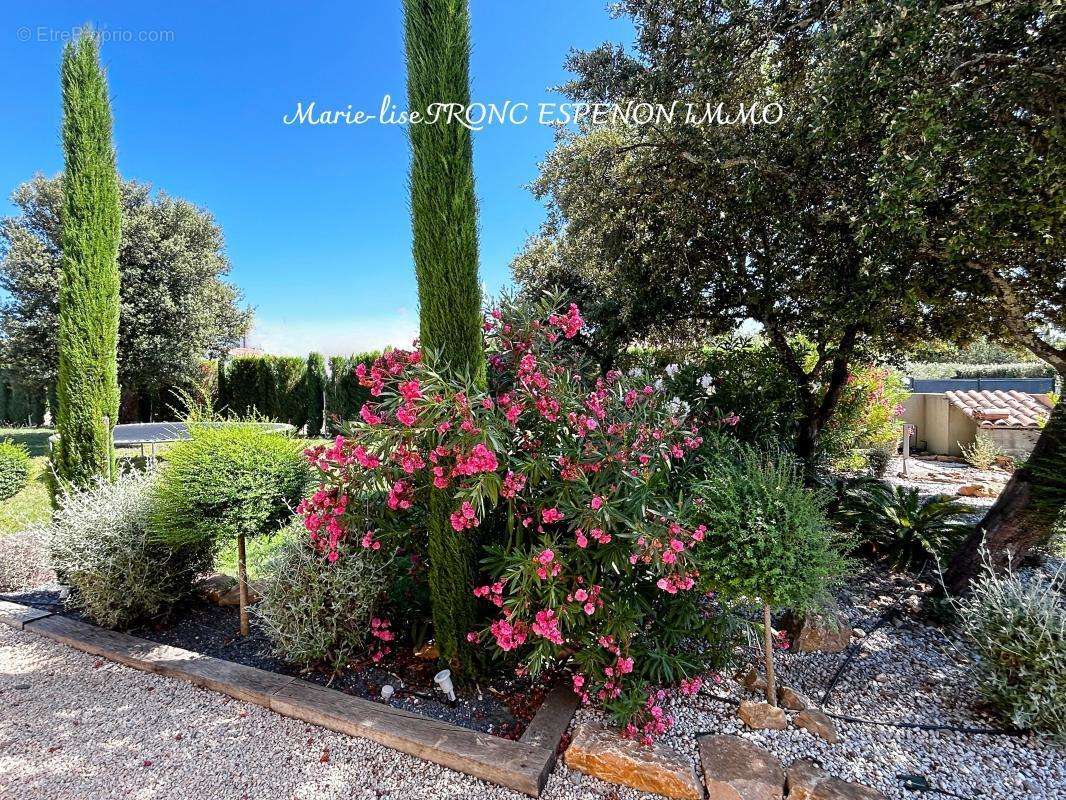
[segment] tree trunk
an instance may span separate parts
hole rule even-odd
[[[771,618],[771,611],[770,606],[764,604],[763,612],[764,630],[764,659],[766,675],[766,699],[769,704],[776,707],[777,701],[776,680],[773,659],[773,648]]]
[[[238,576],[239,596],[240,630],[242,636],[249,636],[248,598],[245,538],[244,534],[239,534],[237,539],[238,555]]]
[[[1033,548],[1047,541],[1066,503],[1066,403],[1060,401],[1053,410],[1028,460],[1013,475],[1002,493],[953,558],[944,577],[945,586],[950,593],[958,595],[966,591],[972,580],[982,569],[982,543],[987,548],[990,562],[997,569],[1005,567],[1009,562],[1019,564]]]

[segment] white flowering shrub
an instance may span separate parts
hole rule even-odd
[[[360,547],[342,545],[344,556],[331,563],[314,546],[298,528],[294,528],[266,565],[264,578],[256,587],[263,599],[251,609],[271,640],[275,654],[286,661],[303,666],[325,666],[337,671],[354,656],[366,652],[373,621],[375,644],[382,653],[382,643],[391,640],[391,633],[381,631],[381,622],[372,617],[374,605],[384,586],[386,565],[364,554]]]
[[[978,685],[981,694],[1018,728],[1044,732],[1061,741],[1066,741],[1066,608],[1061,587],[1062,569],[1053,576],[1042,574],[1025,581],[1010,573],[999,575],[987,568],[985,574],[975,583],[970,597],[955,604],[961,620],[961,628],[976,657]]]
[[[114,484],[102,481],[86,490],[64,495],[49,531],[52,565],[63,582],[72,588],[68,605],[84,613],[100,625],[110,628],[126,628],[139,621],[157,616],[188,595],[195,576],[211,568],[214,552],[209,544],[198,543],[175,548],[158,542],[150,536],[148,524],[152,507],[154,477],[152,473],[131,472],[123,475]]]

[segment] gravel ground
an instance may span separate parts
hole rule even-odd
[[[704,732],[737,734],[776,753],[786,765],[798,757],[814,757],[833,775],[880,789],[892,800],[920,797],[901,788],[897,775],[920,774],[937,787],[967,798],[1052,800],[1066,795],[1066,749],[1037,736],[1008,736],[917,730],[837,722],[841,742],[833,746],[797,728],[786,731],[750,731],[740,722],[733,707],[710,696],[751,697],[735,680],[725,679],[721,685],[706,687],[696,698],[674,701],[671,711],[678,723],[665,739],[681,750],[695,753],[694,735]],[[871,570],[860,584],[864,590],[838,598],[848,623],[861,631],[871,630],[883,611],[901,599],[904,617],[861,638],[863,646],[824,707],[830,712],[880,721],[913,722],[999,729],[1003,723],[981,711],[965,657],[937,629],[921,623],[914,615],[919,606],[918,596],[909,591],[909,578]],[[845,654],[783,652],[776,659],[780,684],[793,686],[818,703]]]

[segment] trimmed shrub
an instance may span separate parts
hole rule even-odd
[[[874,447],[868,450],[866,454],[867,466],[870,473],[874,478],[879,479],[884,477],[891,462],[892,455],[886,449]]]
[[[319,353],[313,352],[308,355],[303,381],[304,419],[307,426],[307,436],[318,436],[323,429],[324,413],[324,394],[326,390],[326,373],[325,358]]]
[[[366,648],[375,601],[385,585],[385,568],[380,560],[373,560],[356,551],[344,552],[336,563],[332,563],[307,540],[306,534],[295,525],[265,567],[265,575],[256,586],[263,599],[253,607],[253,612],[271,640],[275,654],[285,661],[307,667],[324,665],[335,672]]]
[[[152,517],[152,530],[158,538],[172,544],[233,539],[239,535],[252,536],[275,531],[288,521],[310,483],[310,472],[302,456],[302,443],[288,436],[269,431],[253,423],[191,423],[191,438],[174,444],[167,452],[156,488],[156,503]]]
[[[30,472],[30,461],[27,449],[23,445],[17,444],[9,440],[0,441],[0,500],[6,500],[12,497],[24,488],[28,483]]]
[[[307,366],[304,358],[291,356],[268,356],[274,375],[274,393],[276,398],[275,419],[292,425],[297,429],[302,428],[306,421],[306,407],[304,385],[304,379]]]
[[[229,413],[240,418],[256,417],[270,419],[278,419],[278,395],[276,374],[268,359],[260,356],[241,356],[231,360],[226,366],[226,403]]]
[[[1061,585],[1062,569],[1054,576],[1037,574],[1024,581],[1009,572],[1000,576],[987,565],[985,574],[975,582],[969,597],[954,604],[960,619],[960,627],[976,658],[977,686],[982,696],[1016,727],[1044,732],[1061,742],[1066,742],[1066,612]]]
[[[775,706],[777,701],[772,655],[771,609],[787,608],[802,611],[819,607],[828,597],[828,589],[843,576],[846,566],[842,540],[829,523],[825,512],[829,497],[824,491],[806,489],[799,461],[785,453],[739,445],[731,451],[724,448],[718,462],[708,466],[707,479],[693,487],[689,524],[706,528],[705,538],[695,551],[702,587],[735,602],[756,600],[763,606],[763,650],[766,668],[766,699]]]
[[[42,530],[42,536],[50,535],[52,566],[73,589],[67,604],[82,611],[100,625],[110,628],[124,628],[167,611],[191,592],[193,579],[211,567],[213,552],[210,542],[194,542],[173,547],[155,540],[149,530],[155,477],[152,473],[131,472],[123,475],[114,484],[99,480],[88,489],[58,497],[58,511],[50,528]]]
[[[858,534],[859,540],[877,554],[886,556],[896,566],[904,567],[923,563],[932,557],[942,562],[952,556],[969,530],[968,526],[959,521],[960,516],[973,511],[970,507],[945,495],[938,495],[923,500],[918,489],[887,485],[878,481],[866,480],[856,482],[845,491],[840,513],[843,523]]]
[[[347,424],[358,419],[359,411],[363,404],[371,399],[370,391],[360,383],[354,371],[361,365],[369,369],[376,359],[382,355],[379,351],[373,351],[353,355],[347,358],[334,356],[330,360],[330,376],[325,409],[327,429],[332,436],[342,432]]]

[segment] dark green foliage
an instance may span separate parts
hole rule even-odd
[[[307,426],[307,436],[318,436],[323,429],[324,413],[324,395],[326,388],[326,372],[325,361],[321,353],[313,352],[308,355],[303,384],[304,415]]]
[[[240,533],[248,537],[272,532],[287,523],[311,481],[310,471],[302,455],[301,441],[246,423],[196,423],[189,428],[193,438],[175,444],[169,449],[159,477],[152,516],[152,531],[155,537],[172,545],[201,541],[217,541],[236,538]]]
[[[45,388],[25,383],[15,374],[8,370],[0,370],[0,423],[18,426],[39,426],[43,423],[46,406],[47,392]]]
[[[65,159],[62,215],[62,269],[59,283],[58,368],[58,412],[55,424],[60,437],[54,452],[54,464],[62,481],[74,487],[88,487],[97,476],[111,476],[114,456],[110,429],[118,420],[117,344],[119,320],[119,275],[117,261],[121,222],[118,181],[111,137],[111,118],[106,81],[100,65],[97,42],[91,33],[85,33],[64,48],[61,73],[63,104],[62,136]]]
[[[274,356],[270,360],[274,372],[276,407],[275,419],[291,424],[298,429],[302,428],[306,421],[306,403],[303,383],[307,367],[305,358],[290,356]]]
[[[327,384],[326,411],[326,420],[327,430],[332,436],[341,433],[346,422],[358,419],[358,413],[363,404],[370,399],[369,389],[360,385],[354,372],[359,363],[369,367],[382,353],[375,351],[354,354],[348,358],[336,356],[330,358],[330,373]]]
[[[240,356],[229,361],[226,366],[226,392],[228,412],[241,418],[256,416],[269,419],[279,418],[277,376],[269,358],[265,356]]]
[[[884,477],[891,459],[891,454],[886,450],[882,448],[870,448],[866,454],[868,468],[872,476],[879,479]]]
[[[420,306],[420,337],[422,346],[435,354],[441,372],[470,377],[477,384],[485,384],[485,363],[482,339],[481,295],[478,279],[477,219],[471,131],[457,122],[440,121],[408,126],[412,147],[410,178],[414,258]],[[408,109],[424,115],[433,104],[469,105],[469,0],[404,0]],[[468,536],[456,536],[448,521],[449,501],[435,492],[430,502],[429,545],[430,584],[436,639],[443,659],[461,667],[461,651],[466,648],[463,637],[473,627],[474,599],[470,592],[474,550]]]
[[[9,499],[23,489],[28,482],[30,471],[30,464],[28,452],[24,446],[8,440],[0,441],[0,501]]]
[[[739,444],[733,448],[723,448],[718,460],[707,469],[707,478],[693,487],[693,502],[689,509],[692,526],[700,522],[708,527],[705,541],[697,549],[701,578],[708,588],[729,599],[756,598],[774,608],[808,609],[817,606],[847,567],[840,542],[825,514],[827,498],[823,491],[806,489],[800,475],[798,462],[790,455]]]
[[[959,516],[971,511],[969,507],[942,494],[922,500],[918,488],[908,489],[901,486],[892,486],[876,481],[863,481],[846,490],[840,513],[843,523],[856,532],[860,542],[870,547],[875,554],[886,556],[897,566],[921,565],[933,557],[942,561],[951,557],[970,527],[959,522]]]
[[[187,388],[198,380],[197,370],[202,358],[219,356],[239,341],[250,321],[251,310],[240,307],[240,291],[223,279],[230,270],[221,229],[209,212],[181,198],[174,198],[143,183],[120,181],[121,231],[118,254],[121,305],[119,314],[118,369],[125,408],[136,408],[138,397],[152,398],[157,414],[167,401],[170,387]],[[0,360],[17,369],[19,381],[33,386],[54,384],[57,372],[58,288],[61,270],[63,186],[62,174],[49,178],[39,175],[15,188],[11,200],[16,213],[0,220],[0,328],[4,353]]]

